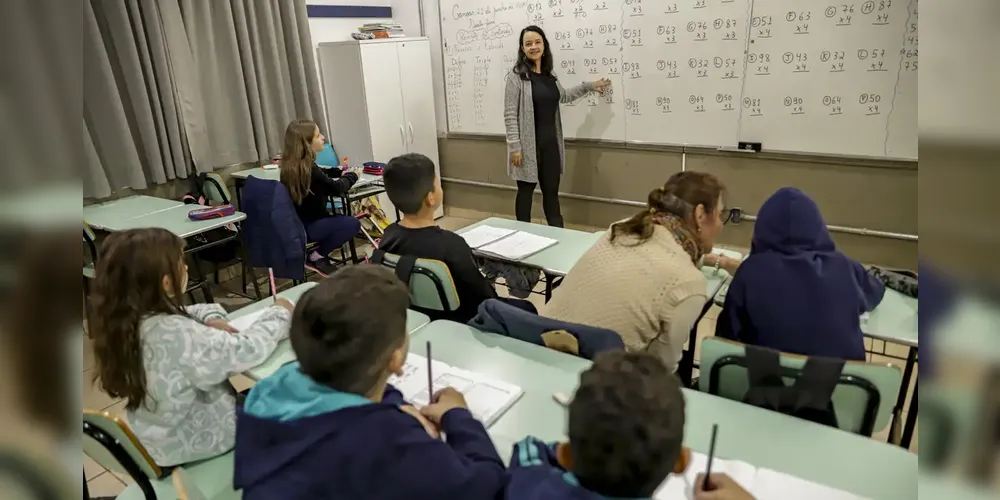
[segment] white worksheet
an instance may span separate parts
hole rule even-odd
[[[481,225],[461,233],[460,234],[465,240],[471,248],[476,249],[485,245],[497,241],[518,231],[511,229],[498,228],[487,225]]]
[[[557,240],[536,235],[522,231],[517,232],[479,248],[480,252],[490,254],[507,260],[518,261],[556,244]]]
[[[480,374],[456,368],[439,361],[433,361],[431,367],[433,378],[433,392],[450,386],[463,393],[471,413],[488,428],[508,409],[520,398],[523,392],[520,387]],[[405,400],[420,409],[428,403],[428,389],[427,358],[411,353],[407,357],[403,375],[390,377],[389,382],[403,393]]]
[[[730,476],[757,500],[863,500],[863,498],[850,493],[765,468],[758,468],[747,462],[714,458],[712,465],[712,473],[724,473]],[[666,500],[693,499],[694,488],[698,475],[705,473],[707,465],[707,455],[693,452],[691,462],[684,474],[671,474],[654,494],[654,500]]]

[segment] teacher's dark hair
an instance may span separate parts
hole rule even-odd
[[[541,74],[548,76],[553,76],[552,73],[554,65],[550,42],[541,27],[531,25],[522,29],[519,38],[519,44],[517,48],[517,57],[512,72],[519,75],[524,80],[528,80],[532,65],[523,50],[524,38],[526,33],[532,32],[536,33],[542,38],[543,44],[543,51],[541,61]]]
[[[706,214],[714,214],[720,197],[725,193],[725,186],[713,175],[701,172],[685,171],[672,175],[664,185],[653,190],[648,195],[647,208],[624,221],[612,225],[610,238],[612,242],[618,237],[624,234],[630,234],[638,238],[637,244],[644,242],[652,236],[654,228],[654,214],[659,213],[676,215],[694,232],[695,228],[694,215],[697,205],[703,205]]]

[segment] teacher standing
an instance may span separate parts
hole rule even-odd
[[[543,209],[549,226],[564,227],[558,197],[560,179],[564,168],[564,145],[559,104],[573,102],[594,91],[602,93],[612,84],[607,78],[581,84],[567,90],[562,87],[553,73],[553,58],[548,41],[542,29],[536,26],[528,26],[521,31],[517,59],[511,73],[506,76],[504,111],[508,157],[508,175],[517,182],[515,213],[519,221],[530,222],[533,196],[536,183],[541,185]]]

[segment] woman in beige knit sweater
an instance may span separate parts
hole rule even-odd
[[[700,269],[701,265],[722,267],[734,271],[739,261],[711,254],[714,242],[728,218],[723,201],[724,187],[715,176],[698,172],[682,172],[672,176],[666,183],[648,194],[648,208],[624,221],[613,224],[607,233],[574,266],[539,314],[555,319],[610,329],[620,334],[628,351],[648,351],[657,355],[672,370],[676,370],[686,340],[706,302],[706,280]]]

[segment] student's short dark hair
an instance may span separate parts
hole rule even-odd
[[[590,369],[582,373],[580,385],[569,408],[569,434],[573,471],[582,487],[606,497],[630,498],[649,497],[674,469],[682,450],[685,416],[685,404],[679,381],[659,359],[649,353],[628,353],[621,350],[599,354]]]
[[[394,206],[404,214],[415,214],[419,212],[428,193],[434,191],[434,181],[436,177],[435,166],[432,160],[422,154],[408,153],[391,159],[386,166],[383,175],[383,179],[387,195]]]
[[[302,372],[317,382],[342,392],[365,395],[379,382],[391,354],[403,344],[406,338],[406,311],[409,305],[409,289],[387,268],[369,263],[344,268],[336,272],[305,293],[295,307],[290,329],[290,339]]]

